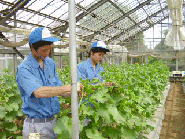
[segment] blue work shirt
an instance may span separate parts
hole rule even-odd
[[[62,84],[57,75],[55,71],[55,65],[52,59],[48,57],[47,57],[43,60],[44,68],[43,70],[41,69],[39,64],[36,59],[32,56],[32,53],[30,53],[17,68],[16,80],[18,88],[19,88],[23,102],[21,109],[22,112],[29,117],[34,118],[45,118],[50,117],[56,114],[60,111],[60,104],[57,99],[57,97],[41,98],[36,98],[32,93],[39,88],[43,86],[59,86]]]
[[[89,81],[90,81],[95,78],[99,79],[101,83],[102,81],[103,83],[103,79],[99,73],[103,71],[103,68],[98,64],[94,65],[96,66],[95,70],[91,63],[90,59],[88,58],[87,60],[82,62],[77,65],[77,76],[78,82],[80,78],[85,79],[89,79]]]
[[[80,78],[85,79],[89,79],[89,81],[90,81],[95,78],[98,79],[99,79],[100,82],[103,82],[103,79],[101,75],[98,74],[103,71],[103,68],[98,64],[94,65],[96,66],[95,70],[91,63],[90,59],[88,58],[86,61],[82,62],[77,65],[77,80],[79,81]],[[89,102],[86,104],[89,105],[92,107],[94,107],[94,105]],[[86,99],[85,101],[84,97],[82,102],[87,101]]]

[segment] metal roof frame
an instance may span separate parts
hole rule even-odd
[[[77,0],[75,6],[76,4],[76,19],[77,27],[80,31],[76,33],[78,37],[85,41],[93,41],[91,40],[99,37],[108,44],[110,43],[117,44],[124,44],[124,42],[142,32],[152,27],[156,24],[161,22],[169,16],[169,12],[168,7],[165,0],[103,0],[91,0],[91,3],[87,5],[84,5],[85,0]],[[10,2],[5,0],[0,1],[1,6],[3,5],[7,7],[14,7],[12,11],[5,16],[0,16],[0,24],[9,27],[13,27],[10,23],[15,22],[28,25],[31,27],[43,27],[45,26],[51,29],[53,33],[59,36],[66,37],[60,34],[68,34],[69,23],[68,18],[64,18],[68,13],[66,11],[55,17],[53,13],[57,12],[60,9],[65,9],[68,4],[67,0],[44,1],[44,4],[37,10],[33,9],[33,5],[38,3],[38,2],[42,3],[43,1],[39,0],[22,0],[18,0],[15,4],[14,1]],[[24,12],[32,14],[28,19],[18,17]],[[59,26],[52,27],[50,25],[55,22],[59,22]],[[53,8],[50,13],[43,12],[41,11],[45,10]],[[33,22],[31,18],[36,18],[40,18],[38,22]],[[14,13],[17,13],[16,19],[13,18]],[[157,14],[163,17],[157,18]],[[22,26],[16,26],[19,28],[23,28]],[[57,3],[60,6],[55,7]],[[111,15],[113,19],[109,19]],[[93,27],[92,23],[96,23]],[[1,10],[0,15],[3,15]],[[41,23],[46,22],[45,25]],[[110,7],[114,9],[110,10]],[[47,20],[51,20],[48,23]],[[22,2],[18,4],[17,2]],[[144,13],[137,13],[142,12]],[[115,16],[118,15],[118,17]]]

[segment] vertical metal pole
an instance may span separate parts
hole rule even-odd
[[[13,53],[13,57],[14,69],[14,73],[16,73],[17,63],[17,57],[16,52],[14,55]],[[14,27],[17,27],[16,18],[16,12],[14,15]],[[16,41],[16,33],[15,35],[15,43]]]
[[[131,57],[131,65],[133,65],[133,57]]]
[[[60,52],[60,69],[62,69],[62,57]]]
[[[175,13],[175,24],[176,22],[175,29],[176,27],[175,33],[175,44],[176,50],[178,45],[177,34],[178,33],[177,30],[178,28],[177,27],[178,26],[177,23],[177,10],[176,7],[174,11]],[[176,71],[178,71],[178,61],[177,54],[178,50],[177,49],[175,53],[176,57]],[[176,6],[176,2],[174,2],[175,8]]]
[[[162,29],[162,20],[161,23],[161,41],[162,39],[162,32],[163,34]]]
[[[143,63],[143,50],[142,52],[142,65]]]
[[[178,59],[176,59],[176,71],[178,71]]]
[[[8,57],[6,53],[5,56],[5,68],[8,68]],[[6,50],[6,47],[5,48]]]
[[[69,46],[70,52],[69,50],[70,60],[70,65],[71,83],[72,87],[71,92],[71,103],[72,117],[72,139],[79,139],[79,123],[78,110],[77,93],[77,75],[76,68],[77,64],[76,57],[76,23],[75,4],[75,0],[68,0],[69,10],[69,42]]]
[[[128,52],[124,53],[126,54],[125,60],[127,64],[128,62]]]
[[[124,58],[123,47],[124,46],[120,46],[122,47],[122,52],[121,57],[122,55],[121,62],[122,64],[124,62],[125,64],[125,60],[122,58]]]
[[[17,58],[16,54],[13,54],[13,58],[14,68],[14,73],[16,73],[17,63]]]
[[[153,47],[152,47],[154,50],[154,34],[155,36],[154,29],[154,25],[153,27]]]
[[[138,41],[138,53],[139,51],[139,39]]]
[[[178,63],[177,52],[178,52],[177,49],[175,53],[176,59],[176,71],[178,71]]]

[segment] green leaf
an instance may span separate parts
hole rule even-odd
[[[89,115],[89,116],[94,114],[94,112],[90,106],[82,105],[83,116],[84,115]]]
[[[9,103],[9,101],[7,105],[9,105],[5,108],[9,111],[13,111],[13,110],[17,111],[19,109],[19,105],[16,103]]]
[[[8,112],[5,116],[5,120],[11,122],[14,120],[17,115],[17,112],[15,111],[10,111],[12,112]]]
[[[20,95],[18,94],[15,95],[15,93],[13,97],[12,95],[9,99],[9,103],[15,103],[20,104],[22,102],[21,99]]]
[[[24,115],[21,110],[18,110],[17,112],[17,116],[21,117],[22,116]]]
[[[8,122],[4,124],[5,129],[9,131],[16,131],[17,130],[17,126],[13,123],[12,122]]]
[[[0,118],[4,118],[6,114],[6,109],[4,107],[0,106]]]
[[[100,114],[101,118],[102,116],[105,121],[105,123],[109,124],[110,122],[111,124],[110,114],[109,114],[107,109],[100,109],[97,113],[99,116]]]
[[[98,111],[100,108],[98,102],[96,102],[93,100],[89,100],[89,102],[93,104]]]
[[[72,137],[72,120],[71,122],[72,119],[66,116],[64,116],[60,118],[56,123],[53,129],[54,129],[54,132],[60,135],[62,139],[68,139]]]
[[[126,130],[124,130],[123,133],[122,137],[125,139],[136,139],[138,135],[137,135],[135,131],[128,129]]]
[[[95,99],[99,102],[103,103],[108,100],[108,99],[104,97],[102,93],[97,92],[96,94],[92,94],[94,95],[90,98]]]
[[[6,133],[5,132],[1,132],[0,135],[0,139],[6,139]]]
[[[126,121],[127,120],[123,117],[121,115],[117,109],[117,108],[109,105],[108,108],[109,113],[113,116],[113,119],[118,123],[122,123],[123,125]]]
[[[108,137],[112,139],[116,139],[120,138],[120,132],[122,132],[118,129],[111,126],[108,126],[104,127],[104,133],[105,137]]]
[[[105,139],[102,137],[102,133],[95,129],[87,129],[86,132],[87,137],[90,139]]]
[[[13,105],[12,107],[9,103],[5,103],[4,106],[6,109],[6,111],[13,111]],[[9,107],[9,105],[10,105],[10,106]]]
[[[21,136],[17,136],[16,139],[23,139],[23,137]]]

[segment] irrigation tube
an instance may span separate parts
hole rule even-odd
[[[76,68],[77,64],[76,59],[76,22],[75,5],[75,0],[68,0],[69,18],[69,49],[70,63],[70,67],[71,83],[72,87],[71,92],[71,101],[72,119],[72,139],[79,139],[79,125],[78,110],[77,93],[77,75]]]

